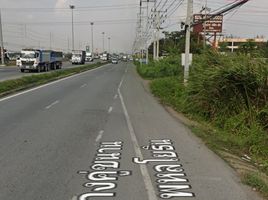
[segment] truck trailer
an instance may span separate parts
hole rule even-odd
[[[86,58],[86,51],[80,50],[74,50],[72,53],[72,58],[71,60],[72,64],[85,64]]]
[[[62,52],[60,52],[49,50],[28,49],[23,49],[21,52],[21,56],[17,63],[18,63],[18,68],[19,66],[21,72],[24,72],[25,70],[38,72],[45,71],[53,70],[62,68],[62,62],[63,56]]]

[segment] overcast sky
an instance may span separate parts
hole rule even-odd
[[[50,47],[50,36],[52,49],[60,49],[65,50],[71,49],[71,11],[68,6],[71,4],[77,6],[74,11],[75,31],[75,49],[85,49],[85,45],[91,45],[91,40],[90,21],[95,22],[94,27],[94,46],[98,51],[102,51],[102,32],[105,32],[105,49],[108,50],[108,37],[111,37],[111,50],[118,52],[130,52],[135,38],[137,22],[137,14],[139,10],[139,0],[0,0],[2,15],[3,29],[5,45],[9,50],[18,50],[26,46],[38,48],[39,47],[47,49]],[[268,24],[267,20],[268,14],[268,0],[252,0],[237,10],[224,17],[224,34],[245,37],[254,37],[258,35],[263,35],[268,39]],[[162,26],[170,31],[175,30],[179,30],[179,22],[185,20],[186,10],[186,0],[184,0],[183,4],[170,16]],[[214,10],[235,0],[207,0],[208,6]],[[195,12],[199,11],[205,3],[205,0],[194,0],[194,8]],[[181,0],[167,0],[166,7],[174,3],[168,11],[169,14],[175,6]],[[161,2],[160,6],[164,4],[166,0],[157,0],[157,4]]]

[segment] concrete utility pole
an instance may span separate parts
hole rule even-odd
[[[147,0],[146,11],[146,16],[147,14],[146,20],[147,18],[146,25],[146,31],[148,31],[149,21],[149,0]],[[146,64],[148,64],[149,60],[149,51],[148,40],[146,43]]]
[[[4,47],[3,34],[2,27],[2,23],[1,8],[0,11],[0,33],[1,47],[1,65],[5,65],[4,60]]]
[[[102,32],[103,38],[103,54],[105,50],[104,44],[105,40],[104,42],[105,38],[104,40],[105,36],[105,32]]]
[[[190,58],[190,42],[191,24],[193,13],[193,0],[188,0],[187,7],[187,15],[185,27],[186,31],[186,35],[185,52],[185,58],[184,75],[184,83],[187,84],[189,76]]]
[[[75,6],[73,5],[71,5],[69,6],[72,12],[72,50],[74,50],[74,20],[73,17],[74,19],[73,15],[73,11],[75,8]]]
[[[68,54],[70,50],[70,46],[69,37],[67,37],[67,46],[68,50],[67,48],[68,52]]]
[[[204,31],[203,32],[204,35],[203,40],[204,40],[203,43],[203,47],[205,50],[206,46],[206,31],[207,33],[206,28],[206,19],[203,24]],[[204,12],[205,10],[205,20],[207,17],[207,8],[208,10],[207,5],[207,0],[205,2]]]
[[[109,53],[108,51],[109,55],[111,52],[110,43],[111,39],[112,38],[108,37],[108,49]]]
[[[27,36],[27,28],[26,24],[21,24],[21,30],[23,34],[23,48],[27,48],[26,40]]]
[[[153,29],[154,27],[153,36],[153,59],[156,60],[156,1],[154,2],[153,13]]]
[[[94,53],[94,46],[93,35],[93,31],[94,33],[93,28],[94,22],[89,23],[91,24],[91,41],[92,53]]]
[[[50,50],[52,50],[52,33],[50,31]]]
[[[156,30],[157,30],[156,37],[157,35],[156,44],[156,60],[159,60],[159,45],[160,31],[160,11],[157,11],[156,16],[157,23]]]

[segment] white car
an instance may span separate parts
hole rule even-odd
[[[118,60],[113,58],[111,62],[113,63],[111,64],[118,64]]]

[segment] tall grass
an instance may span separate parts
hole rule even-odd
[[[181,60],[179,56],[172,56],[165,58],[158,61],[152,61],[147,65],[143,64],[143,65],[138,64],[140,63],[136,63],[138,73],[144,78],[148,79],[159,78],[169,76],[177,76],[182,70],[181,64]]]
[[[212,51],[208,51],[194,57],[194,62],[191,68],[190,76],[188,86],[185,88],[182,82],[182,73],[179,73],[181,78],[175,77],[171,75],[163,78],[154,80],[151,85],[152,92],[167,104],[172,105],[175,109],[185,113],[195,119],[207,122],[213,126],[217,131],[209,134],[208,140],[226,148],[231,149],[239,154],[246,153],[252,156],[255,161],[263,163],[263,168],[268,172],[268,81],[268,65],[263,59],[256,59],[250,56],[242,54],[225,55]]]

